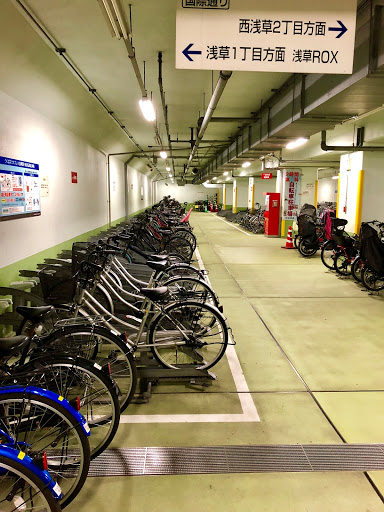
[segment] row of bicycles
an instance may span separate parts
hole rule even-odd
[[[374,292],[384,289],[384,223],[377,220],[362,223],[359,235],[352,235],[345,231],[347,220],[336,218],[333,210],[325,210],[320,217],[316,217],[316,208],[311,205],[305,205],[298,218],[298,233],[295,238],[295,244],[302,256],[307,257],[313,256],[317,251],[321,249],[321,261],[329,269],[342,276],[351,276],[368,290]]]
[[[265,210],[261,208],[260,204],[256,202],[255,209],[252,211],[248,209],[234,214],[231,210],[223,210],[218,212],[218,215],[222,217],[231,222],[234,222],[238,224],[243,228],[253,233],[264,233],[265,229],[265,219],[264,214]]]
[[[196,241],[186,213],[176,201],[164,198],[161,202],[131,222],[107,232],[96,239],[73,244],[72,251],[64,257],[45,261],[34,275],[38,284],[28,296],[29,306],[18,306],[17,311],[21,319],[16,336],[0,338],[0,512],[15,510],[59,510],[71,503],[84,484],[91,461],[110,445],[118,428],[121,413],[127,409],[136,391],[138,376],[137,364],[144,354],[157,362],[158,367],[175,374],[204,371],[213,367],[223,356],[228,345],[234,341],[217,295],[207,281],[206,273],[190,263]],[[193,249],[186,253],[184,243],[167,245],[161,242],[175,238],[186,241]],[[147,239],[144,233],[153,233],[151,226],[161,237],[152,236]]]

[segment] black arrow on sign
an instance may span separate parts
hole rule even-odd
[[[193,45],[195,43],[191,43],[182,51],[184,52],[182,52],[189,61],[193,61],[193,59],[189,56],[195,54],[197,55],[203,53],[200,51],[191,51],[190,49]]]
[[[348,29],[346,27],[340,20],[337,20],[340,26],[338,27],[329,27],[328,30],[331,31],[335,31],[339,32],[339,33],[336,38],[339,38],[345,34]]]

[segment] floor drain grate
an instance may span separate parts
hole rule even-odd
[[[158,447],[111,449],[107,450],[91,463],[89,475],[94,477],[107,476],[170,475],[190,474],[229,473],[299,472],[330,471],[361,471],[384,470],[384,444],[344,444],[342,445],[264,445],[242,446],[178,447]]]

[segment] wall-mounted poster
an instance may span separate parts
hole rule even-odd
[[[40,198],[40,189],[39,168],[38,164],[16,160],[0,156],[0,221],[29,216],[34,216],[41,215]]]
[[[284,175],[283,198],[283,213],[282,220],[296,220],[299,212],[300,179],[301,177],[300,171],[284,171]]]

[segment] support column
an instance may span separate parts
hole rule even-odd
[[[364,176],[364,170],[360,170],[358,176],[358,183],[356,208],[355,229],[355,233],[358,234],[360,230],[361,224],[362,210],[363,202],[363,198]]]
[[[235,179],[233,182],[233,202],[232,211],[233,213],[237,213],[237,182]]]
[[[226,210],[226,186],[227,185],[223,184],[223,210]]]
[[[318,186],[319,182],[317,179],[315,182],[315,190],[314,205],[317,210],[318,193]]]
[[[248,210],[249,208],[252,213],[254,212],[254,203],[255,203],[254,199],[255,195],[255,191],[254,178],[250,176],[249,180],[248,199]]]

